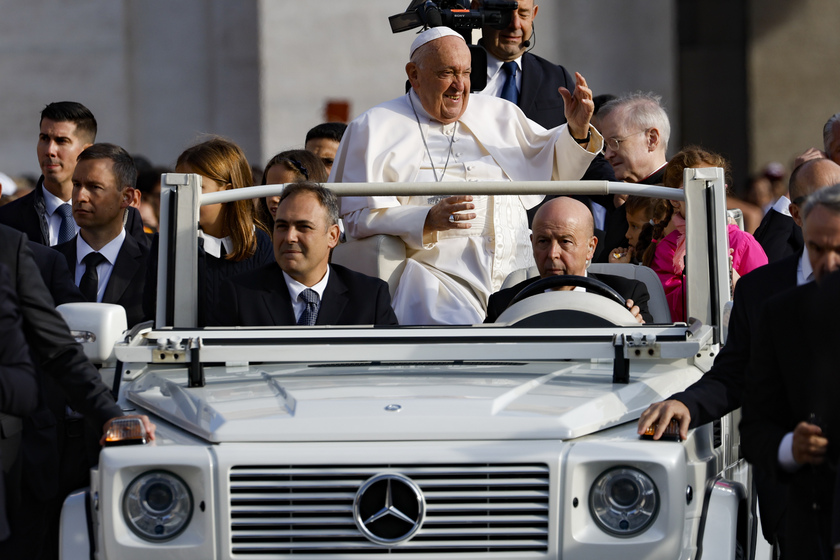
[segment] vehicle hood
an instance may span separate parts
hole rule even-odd
[[[700,377],[700,370],[687,364],[644,362],[631,366],[630,384],[612,383],[612,360],[574,362],[515,362],[499,364],[398,364],[388,365],[320,364],[205,368],[206,386],[188,389],[186,369],[152,369],[125,387],[129,401],[209,442],[369,441],[418,440],[572,439],[633,420],[650,404],[684,388]]]

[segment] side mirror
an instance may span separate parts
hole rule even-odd
[[[116,343],[120,341],[124,332],[127,328],[127,321],[124,308],[119,305],[99,303],[80,302],[58,305],[57,310],[67,323],[72,334],[82,346],[88,359],[95,364],[111,364],[115,362],[114,347]]]

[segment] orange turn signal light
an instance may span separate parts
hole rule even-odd
[[[680,426],[679,422],[676,418],[672,418],[664,432],[660,440],[677,441],[677,442],[682,441],[680,434]],[[647,439],[652,440],[658,426],[658,424],[654,422],[640,437],[643,439]]]
[[[117,418],[113,419],[106,433],[105,442],[105,446],[137,445],[148,443],[148,437],[144,426],[142,422],[139,418]]]

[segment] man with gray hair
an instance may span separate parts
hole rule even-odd
[[[384,281],[369,277],[341,266],[329,263],[330,251],[338,244],[339,234],[338,218],[339,206],[337,198],[333,192],[317,183],[303,182],[289,185],[284,190],[274,216],[274,251],[276,262],[234,277],[224,283],[221,292],[223,324],[236,326],[388,325],[398,324],[390,303],[389,289]]]
[[[780,531],[792,556],[799,558],[830,558],[833,551],[829,539],[837,451],[830,444],[840,426],[837,404],[836,352],[827,344],[836,328],[836,315],[826,316],[826,303],[836,302],[836,292],[828,301],[818,287],[835,271],[840,269],[840,183],[814,192],[804,204],[802,213],[804,217],[803,235],[816,283],[809,283],[769,299],[759,320],[745,388],[741,427],[741,440],[745,457],[761,471],[774,474],[776,479],[789,484],[785,522]]]
[[[470,96],[471,54],[462,36],[447,27],[436,27],[422,32],[412,44],[406,71],[412,88],[406,95],[368,110],[347,127],[329,180],[337,182],[539,181],[580,179],[604,142],[590,122],[594,107],[591,92],[579,73],[573,96],[564,87],[558,90],[564,101],[567,123],[549,131],[527,119],[518,106],[493,96]],[[529,245],[526,210],[542,201],[542,195],[500,196],[457,196],[349,197],[342,199],[342,213],[348,237],[362,238],[378,234],[398,235],[407,245],[408,258],[394,295],[394,308],[401,324],[472,324],[484,321],[489,295],[498,290],[509,272],[534,265]]]
[[[605,141],[605,156],[613,168],[617,179],[622,182],[661,185],[667,163],[666,152],[670,134],[670,122],[667,114],[661,105],[661,97],[650,93],[637,92],[623,95],[604,104],[598,112],[598,122]],[[629,229],[624,204],[626,197],[615,196],[613,207],[607,207],[608,213],[605,222],[604,250],[595,260],[606,263],[614,248],[626,246],[625,232]]]
[[[670,134],[670,124],[667,114],[661,106],[661,97],[650,93],[638,93],[626,94],[605,104],[599,111],[599,121],[605,141],[605,156],[612,166],[619,181],[648,184],[661,184],[667,162],[666,152]]]

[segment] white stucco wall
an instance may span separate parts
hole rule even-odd
[[[323,120],[324,105],[331,99],[348,100],[351,118],[378,103],[404,93],[404,67],[415,31],[392,35],[386,18],[406,9],[410,0],[235,0],[27,0],[0,0],[0,172],[38,175],[35,147],[39,112],[49,101],[78,100],[91,108],[99,123],[98,140],[116,143],[159,164],[171,165],[181,150],[206,133],[225,135],[241,145],[253,164],[260,166],[278,150],[302,146],[306,131]],[[583,73],[597,93],[650,89],[674,98],[672,0],[541,0],[534,53]]]

